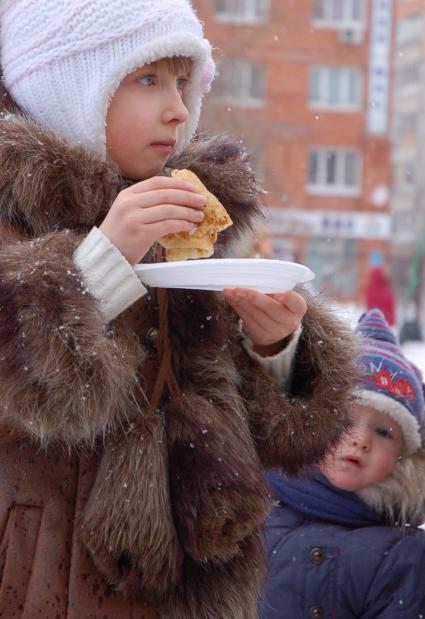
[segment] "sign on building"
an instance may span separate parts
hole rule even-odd
[[[267,223],[273,235],[297,235],[309,237],[342,238],[350,239],[389,240],[391,232],[391,220],[389,214],[379,214],[367,212],[362,213],[347,211],[342,212],[338,211],[309,210],[295,208],[289,209],[273,207],[267,210]]]
[[[393,0],[372,0],[370,39],[369,68],[369,85],[367,119],[368,134],[378,136],[385,135],[388,130],[390,84],[390,71],[392,32],[393,9]]]

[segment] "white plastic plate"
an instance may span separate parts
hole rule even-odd
[[[192,289],[221,291],[225,288],[252,288],[264,293],[272,293],[291,289],[298,283],[304,283],[312,280],[316,276],[309,268],[301,264],[284,261],[261,259],[203,259],[150,264],[141,264],[134,267],[135,272],[144,284],[151,287]]]

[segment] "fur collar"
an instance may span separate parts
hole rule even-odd
[[[409,525],[416,526],[423,522],[425,498],[424,494],[425,466],[425,433],[422,437],[422,447],[412,455],[407,457],[401,457],[390,477],[375,486],[358,491],[358,495],[364,500],[369,507],[387,515],[392,523],[399,525]]]
[[[16,227],[30,236],[41,236],[53,230],[66,228],[84,232],[102,221],[118,193],[131,183],[121,177],[115,164],[110,161],[103,161],[82,147],[73,146],[54,134],[42,128],[17,108],[3,87],[0,94],[0,224]],[[234,223],[232,227],[220,235],[220,241],[216,247],[216,257],[229,252],[229,245],[251,230],[253,219],[261,213],[261,207],[246,152],[238,140],[224,136],[211,137],[199,136],[186,151],[169,162],[163,174],[168,174],[171,168],[191,168],[226,207]]]

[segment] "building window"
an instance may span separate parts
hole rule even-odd
[[[357,110],[361,109],[362,93],[362,71],[356,67],[332,66],[317,65],[312,67],[310,71],[310,106],[315,108]]]
[[[247,23],[266,22],[269,16],[270,4],[270,0],[215,0],[215,16],[217,20],[221,22],[238,23]]]
[[[366,9],[366,0],[313,0],[313,20],[314,24],[321,27],[325,27],[341,29],[356,28],[362,29],[365,27]]]
[[[423,19],[422,14],[416,14],[400,19],[397,29],[397,46],[401,47],[416,43],[421,43],[423,34]]]
[[[410,193],[416,188],[415,181],[416,183],[415,174],[415,160],[408,160],[400,162],[394,165],[393,172],[393,182],[394,188],[397,193]]]
[[[413,86],[418,86],[420,82],[421,72],[421,65],[420,61],[415,61],[400,67],[397,72],[396,81],[396,87],[400,89]]]
[[[395,117],[394,124],[394,138],[399,139],[408,136],[416,136],[419,130],[419,118],[418,113],[406,113],[404,114],[400,114]]]
[[[248,107],[246,108],[260,107],[264,104],[265,92],[265,70],[263,65],[256,63],[252,63],[241,61],[234,61],[227,60],[220,63],[218,70],[218,76],[215,88],[215,93],[217,98],[225,103],[239,107]]]
[[[308,192],[312,194],[323,195],[346,196],[356,196],[360,195],[361,187],[361,155],[359,151],[350,149],[328,148],[315,148],[310,151],[309,157],[308,186]]]

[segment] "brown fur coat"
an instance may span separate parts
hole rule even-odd
[[[291,392],[283,394],[276,383],[242,348],[236,320],[216,293],[169,291],[167,322],[177,389],[164,389],[159,405],[153,411],[149,401],[160,361],[148,348],[133,319],[138,312],[151,325],[159,326],[158,303],[153,291],[107,327],[73,262],[73,251],[92,226],[101,222],[124,183],[113,164],[104,162],[42,130],[15,109],[4,111],[0,120],[0,222],[4,229],[0,266],[0,375],[3,418],[44,447],[60,442],[72,450],[97,451],[102,454],[93,489],[82,515],[79,533],[95,563],[110,584],[127,596],[140,596],[156,605],[162,616],[177,619],[253,619],[256,615],[256,601],[264,570],[261,527],[270,503],[262,468],[279,467],[290,474],[318,462],[335,443],[347,422],[345,410],[348,393],[356,377],[349,333],[311,298],[294,365]],[[171,165],[191,168],[227,207],[235,225],[222,234],[216,256],[231,255],[233,241],[248,230],[259,208],[253,179],[240,143],[221,137],[197,141]]]

